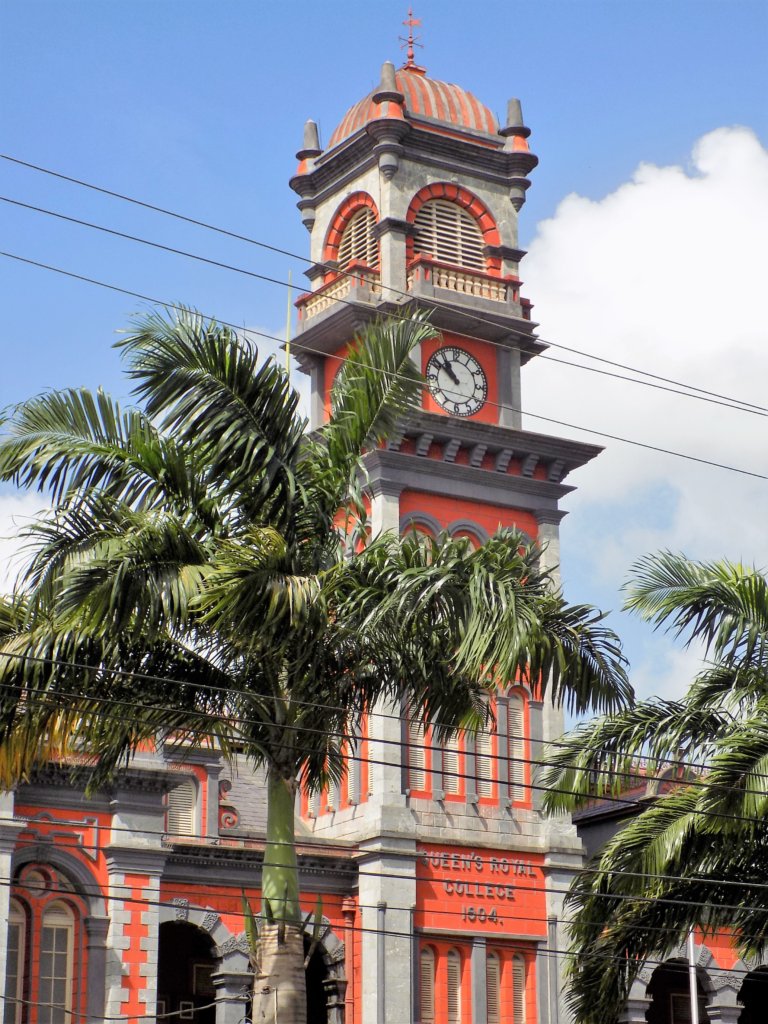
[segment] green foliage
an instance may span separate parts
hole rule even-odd
[[[176,317],[155,313],[136,321],[120,345],[140,408],[124,411],[102,392],[68,390],[40,396],[18,407],[0,439],[0,478],[49,493],[54,507],[25,530],[32,560],[17,597],[0,605],[0,785],[10,785],[50,758],[75,753],[89,762],[91,787],[108,780],[144,742],[216,743],[226,755],[238,748],[294,793],[298,779],[314,789],[343,776],[343,751],[365,712],[381,696],[419,706],[447,731],[480,721],[491,676],[509,681],[524,673],[575,708],[618,708],[631,697],[617,640],[591,608],[567,607],[521,535],[503,530],[479,551],[446,535],[427,542],[385,535],[368,542],[363,499],[366,452],[384,440],[419,401],[423,382],[411,359],[412,348],[435,334],[425,317],[377,323],[360,333],[334,382],[331,420],[309,437],[285,372],[230,330],[187,310]],[[295,912],[295,867],[288,862],[275,869],[264,910],[280,922]],[[293,835],[293,801],[273,825]],[[346,540],[354,527],[362,544],[345,555]]]
[[[683,941],[691,928],[732,930],[743,953],[763,954],[768,947],[768,784],[768,583],[757,570],[728,562],[698,563],[668,552],[643,559],[634,570],[626,604],[648,621],[704,648],[703,665],[682,701],[650,700],[577,729],[564,747],[549,755],[552,765],[545,779],[547,808],[560,811],[586,806],[596,796],[621,796],[631,775],[637,778],[639,758],[645,757],[648,776],[663,774],[674,783],[624,826],[576,882],[569,897],[572,926],[571,1001],[576,1018],[584,1024],[598,1024],[615,1018],[644,959],[660,960]],[[686,763],[706,766],[702,769],[686,768]]]

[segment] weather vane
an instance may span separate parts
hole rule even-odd
[[[405,67],[416,67],[415,58],[414,46],[418,46],[423,49],[423,44],[418,41],[413,32],[414,28],[422,24],[421,19],[414,18],[412,8],[408,8],[408,17],[403,23],[408,29],[408,38],[399,37],[402,49],[407,47],[407,57]]]

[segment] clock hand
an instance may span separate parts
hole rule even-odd
[[[442,367],[446,370],[447,373],[455,385],[460,385],[460,381],[459,379],[453,370],[451,365],[449,361],[445,358],[442,363]]]

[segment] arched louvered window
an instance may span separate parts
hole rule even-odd
[[[513,693],[508,699],[507,711],[508,715],[507,727],[509,759],[509,773],[510,799],[515,802],[525,801],[526,796],[525,777],[524,707],[522,697]]]
[[[377,267],[379,262],[378,251],[378,241],[375,234],[376,217],[372,209],[367,205],[357,210],[351,217],[344,228],[338,250],[337,261],[341,270],[345,270],[352,262],[359,262],[371,268]]]
[[[486,964],[486,980],[487,1024],[501,1024],[501,965],[498,955],[492,952],[487,955]]]
[[[168,796],[167,817],[167,833],[172,836],[193,836],[196,831],[195,825],[197,789],[194,780],[187,779],[171,790]]]
[[[447,1024],[461,1024],[461,956],[456,950],[449,950],[446,960],[447,976]]]
[[[74,914],[65,903],[57,901],[49,905],[42,917],[39,952],[38,999],[40,1005],[38,1011],[38,1024],[65,1024],[70,1019],[72,1006],[74,925]]]
[[[3,1024],[21,1024],[22,1020],[25,958],[27,927],[26,916],[22,907],[16,900],[12,899],[10,905],[6,958],[5,1005]]]
[[[421,950],[419,965],[419,996],[421,1024],[434,1024],[435,1018],[435,955],[433,950],[428,947]]]
[[[484,241],[480,227],[468,211],[456,203],[441,199],[431,199],[424,203],[417,212],[414,223],[414,256],[427,255],[438,261],[464,268],[483,271],[487,268],[483,251]]]
[[[445,740],[442,753],[443,763],[443,789],[446,794],[456,795],[460,793],[461,787],[459,733],[454,733]]]
[[[526,1004],[525,995],[526,971],[524,958],[520,955],[514,955],[512,962],[513,1004],[513,1015],[512,1024],[526,1024]]]
[[[424,791],[427,786],[425,731],[422,723],[416,719],[410,719],[408,725],[408,786],[411,791]]]

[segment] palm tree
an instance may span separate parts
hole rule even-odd
[[[572,926],[571,999],[576,1018],[585,1024],[614,1021],[644,960],[660,960],[683,942],[692,927],[709,934],[722,928],[731,933],[744,955],[764,953],[768,939],[768,580],[753,568],[728,562],[696,563],[679,554],[663,553],[640,560],[633,571],[626,604],[648,621],[703,645],[706,661],[681,701],[652,699],[578,728],[551,757],[546,802],[551,811],[577,809],[597,797],[619,797],[644,757],[651,778],[671,765],[675,784],[640,812],[608,843],[587,870],[577,878],[569,897],[574,922]]]
[[[106,394],[73,389],[32,398],[15,411],[0,445],[0,477],[50,492],[54,508],[27,531],[33,557],[19,592],[0,609],[0,784],[11,785],[41,761],[85,745],[91,754],[92,788],[128,761],[140,743],[181,737],[193,744],[214,739],[226,756],[238,749],[267,770],[268,814],[260,930],[260,991],[281,987],[281,1021],[301,1023],[305,1017],[302,929],[294,835],[294,804],[298,786],[319,787],[343,774],[345,745],[367,710],[379,699],[406,700],[446,731],[481,720],[491,667],[502,681],[527,671],[576,708],[616,709],[630,697],[617,640],[591,608],[565,606],[531,548],[515,532],[501,532],[480,550],[447,536],[428,541],[385,535],[367,540],[364,519],[364,452],[380,443],[420,397],[421,379],[410,358],[412,347],[435,333],[424,318],[375,325],[354,345],[334,383],[331,419],[310,436],[284,372],[227,329],[188,311],[177,317],[146,315],[120,343],[141,409],[122,410]],[[269,997],[256,1014],[268,1022],[273,1004]]]

